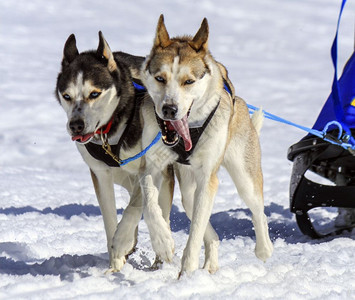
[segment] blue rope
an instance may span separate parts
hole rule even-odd
[[[331,121],[327,123],[322,131],[317,130],[306,127],[287,120],[267,112],[263,110],[264,116],[268,119],[269,119],[295,127],[305,131],[326,141],[332,144],[340,146],[347,150],[352,149],[350,150],[355,150],[355,145],[345,142],[341,140],[343,131],[343,127],[342,126],[339,122],[335,121]],[[339,128],[338,140],[332,139],[326,137],[328,132],[328,130],[331,125],[335,125]],[[247,104],[250,113],[259,109],[253,105]],[[349,138],[349,136],[345,136],[342,138]]]
[[[158,142],[161,137],[161,133],[160,130],[154,139],[151,143],[150,145],[149,145],[139,153],[134,156],[120,161],[120,166],[122,166],[128,164],[128,163],[137,159],[145,155],[148,150],[154,145]]]

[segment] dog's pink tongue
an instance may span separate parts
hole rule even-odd
[[[72,141],[78,141],[82,142],[82,143],[87,141],[93,136],[95,135],[92,133],[90,133],[88,134],[82,136],[82,135],[73,136],[72,139]]]
[[[192,142],[191,140],[190,133],[187,120],[187,115],[186,115],[180,120],[174,121],[170,121],[173,126],[175,130],[183,139],[184,141],[185,151],[190,151],[192,147]]]

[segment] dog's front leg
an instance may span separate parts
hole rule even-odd
[[[186,273],[190,273],[199,267],[199,256],[203,239],[209,220],[212,210],[214,198],[218,187],[218,179],[215,172],[209,172],[209,174],[201,171],[200,173],[198,169],[195,172],[195,176],[197,185],[194,202],[190,231],[187,244],[183,254],[181,265],[182,265],[180,274]],[[199,174],[207,174],[207,176],[202,176]]]
[[[190,166],[183,165],[178,163],[174,165],[174,170],[179,182],[182,199],[182,203],[187,215],[190,220],[192,219],[195,190],[196,188],[196,182],[193,173],[190,169]],[[209,221],[204,235],[205,257],[205,262],[203,268],[207,270],[211,273],[215,273],[218,269],[218,254],[219,238],[217,234],[210,223]]]
[[[146,173],[141,177],[140,181],[143,199],[143,213],[144,219],[148,227],[150,235],[152,245],[153,249],[158,257],[165,261],[170,262],[172,261],[174,250],[174,243],[168,223],[165,220],[158,202],[159,190],[161,183],[161,174],[159,177],[159,172],[149,172],[151,173]]]
[[[113,179],[112,172],[109,168],[96,171],[90,169],[93,183],[103,219],[106,233],[107,241],[107,246],[110,258],[110,268],[111,266],[113,257],[112,256],[112,239],[114,235],[116,229],[117,223],[117,214],[115,200]]]
[[[117,272],[121,270],[126,261],[127,256],[133,252],[137,242],[137,236],[138,224],[141,218],[142,214],[143,207],[142,202],[142,196],[140,187],[139,183],[135,179],[130,190],[134,190],[131,193],[130,202],[123,212],[122,218],[118,225],[115,233],[113,239],[112,244],[113,258],[111,264],[111,268],[113,272]]]

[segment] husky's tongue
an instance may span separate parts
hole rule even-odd
[[[94,136],[94,133],[90,133],[85,135],[80,135],[74,136],[72,137],[72,141],[77,141],[83,143],[87,142],[90,138]]]
[[[186,115],[180,120],[174,121],[170,121],[173,126],[176,132],[182,137],[184,141],[185,151],[190,151],[192,147],[192,143],[190,135],[190,133],[187,120],[187,115]]]

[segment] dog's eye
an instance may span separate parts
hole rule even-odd
[[[185,81],[184,84],[185,85],[190,85],[194,83],[195,81],[191,79],[189,79]]]
[[[71,99],[71,98],[68,94],[64,94],[62,95],[63,97],[66,101],[70,101]]]
[[[160,76],[156,76],[155,78],[158,82],[165,83],[166,81],[164,78]]]
[[[91,92],[89,96],[90,99],[95,99],[100,96],[101,92],[99,92],[93,91],[95,92]]]

